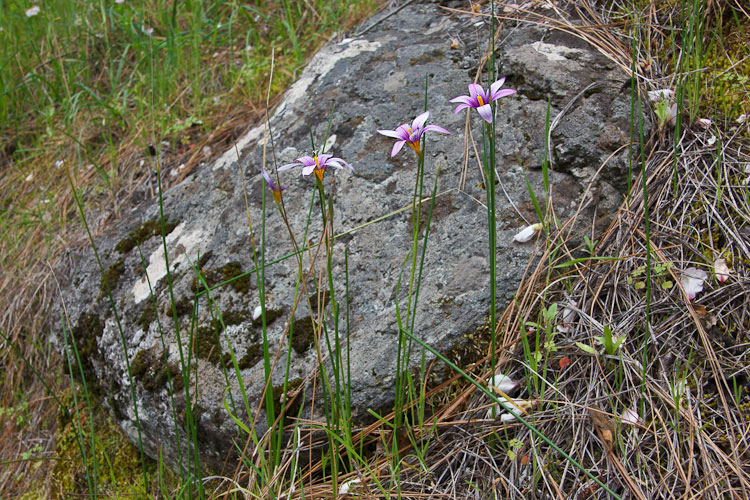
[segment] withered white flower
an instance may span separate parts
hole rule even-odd
[[[526,227],[514,236],[513,239],[514,242],[522,243],[530,241],[543,227],[542,223],[537,223]]]
[[[562,311],[561,316],[561,323],[557,327],[557,331],[564,333],[570,333],[572,327],[572,323],[576,320],[577,316],[577,311],[573,308],[577,307],[577,302],[570,299],[568,303],[569,307],[565,307]]]
[[[353,479],[348,481],[347,481],[342,484],[339,489],[339,495],[348,495],[350,494],[350,490],[352,485],[361,483],[361,479]]]
[[[727,264],[726,259],[721,258],[714,261],[714,271],[719,282],[724,283],[729,277],[731,271]]]
[[[26,17],[32,17],[37,15],[40,13],[41,9],[39,6],[35,5],[26,10],[25,9],[25,13]]]
[[[620,416],[622,424],[627,425],[632,425],[634,426],[640,424],[640,418],[638,412],[632,407],[625,410]]]
[[[657,89],[659,90],[648,91],[648,97],[651,102],[656,102],[662,100],[671,100],[674,96],[674,91],[671,89]]]
[[[532,408],[533,402],[530,400],[513,398],[510,400],[504,397],[506,406],[511,408],[513,412],[505,412],[500,415],[500,420],[503,424],[517,420],[516,414],[522,417],[529,412],[527,411]],[[491,416],[492,409],[491,407],[488,416]]]
[[[519,384],[508,376],[501,373],[499,373],[489,378],[488,383],[490,387],[498,392],[507,393],[511,392],[517,388]]]
[[[696,121],[697,125],[704,130],[708,129],[713,123],[711,119],[701,118]]]
[[[704,270],[691,267],[684,270],[681,279],[681,283],[691,302],[703,289],[703,285],[708,276],[708,275]]]

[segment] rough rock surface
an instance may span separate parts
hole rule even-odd
[[[451,137],[428,132],[425,184],[429,193],[438,163],[441,169],[415,331],[424,340],[444,352],[461,345],[476,328],[486,323],[489,298],[485,197],[477,162],[470,147],[465,186],[461,190],[466,112],[454,116],[449,99],[466,93],[480,60],[477,40],[485,39],[487,28],[480,19],[451,15],[432,4],[412,4],[360,37],[331,42],[314,57],[274,112],[270,121],[279,166],[310,152],[310,126],[318,142],[325,134],[329,113],[335,103],[328,149],[353,164],[355,172],[326,172],[327,190],[335,177],[335,232],[348,232],[335,241],[334,274],[343,308],[344,248],[348,248],[353,412],[358,420],[367,419],[367,409],[385,413],[392,402],[397,343],[395,305],[397,277],[411,241],[410,210],[361,226],[409,205],[413,192],[416,158],[410,148],[389,159],[393,141],[375,132],[409,122],[423,110],[425,74],[429,77],[430,122],[452,130]],[[211,290],[212,307],[202,294],[192,322],[195,290],[200,290],[194,266],[202,268],[210,286],[254,269],[247,212],[259,241],[263,146],[263,127],[259,125],[238,141],[239,163],[234,148],[164,193],[169,266],[180,336],[176,336],[160,231],[158,200],[151,200],[132,212],[96,244],[108,277],[122,330],[121,335],[104,290],[102,276],[91,251],[77,259],[72,282],[64,297],[87,375],[96,379],[108,406],[123,429],[135,440],[134,412],[131,394],[135,394],[146,452],[175,464],[178,454],[173,419],[185,416],[185,396],[178,382],[172,399],[167,390],[169,375],[175,377],[192,341],[192,394],[199,420],[198,438],[204,463],[219,468],[238,433],[223,404],[233,398],[239,417],[248,420],[231,365],[226,376],[222,369],[230,343],[236,354],[251,410],[258,407],[263,386],[262,331],[252,315],[259,302],[256,275],[251,274]],[[558,215],[563,221],[583,205],[591,217],[609,214],[620,201],[617,190],[627,171],[627,149],[611,158],[591,187],[588,181],[606,158],[628,141],[630,108],[627,78],[607,58],[568,35],[528,25],[508,27],[497,50],[499,72],[519,94],[501,100],[497,117],[498,307],[503,307],[511,300],[532,253],[532,244],[512,244],[512,235],[536,219],[524,178],[525,171],[537,193],[542,193],[540,165],[548,97],[553,118],[572,101],[552,132],[552,194]],[[270,346],[275,350],[290,319],[297,268],[295,258],[287,258],[265,269]],[[314,183],[296,170],[282,173],[285,202],[297,240],[301,242]],[[317,357],[309,335],[311,320],[306,304],[298,305],[290,379],[303,380],[314,371]],[[266,226],[266,262],[285,257],[292,249],[285,227],[269,196]],[[322,226],[315,208],[307,237],[318,240]],[[471,111],[473,138],[481,138],[481,120]],[[226,327],[219,342],[216,329],[219,312]],[[131,389],[126,373],[125,353],[135,380]],[[273,386],[281,385],[283,370],[275,370]],[[149,280],[146,276],[135,241],[139,242]],[[242,178],[247,186],[247,211]]]

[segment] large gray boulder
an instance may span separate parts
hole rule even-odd
[[[423,110],[425,76],[429,77],[429,122],[452,130],[452,136],[427,133],[425,193],[430,191],[438,164],[441,170],[414,331],[421,339],[443,352],[462,347],[470,333],[487,322],[489,298],[485,194],[473,148],[469,147],[466,180],[462,185],[466,112],[454,116],[449,99],[466,93],[480,59],[477,41],[486,38],[487,28],[477,19],[450,15],[433,4],[415,4],[380,22],[363,36],[333,41],[316,54],[269,119],[279,166],[310,152],[310,127],[318,142],[325,134],[329,113],[335,103],[328,150],[352,163],[355,172],[327,170],[325,183],[330,192],[335,178],[335,232],[347,234],[335,240],[333,273],[343,317],[344,299],[344,251],[348,249],[352,410],[358,423],[368,419],[368,409],[383,413],[392,405],[398,339],[395,308],[398,276],[412,240],[410,209],[365,225],[410,204],[415,180],[415,156],[409,148],[389,159],[393,141],[376,133],[410,121]],[[261,327],[252,316],[260,301],[255,273],[218,287],[198,299],[194,317],[194,296],[202,288],[194,270],[201,267],[210,286],[254,269],[247,212],[260,245],[263,127],[260,123],[239,140],[226,154],[163,193],[172,296],[170,292],[160,232],[158,199],[146,201],[96,241],[116,305],[122,336],[107,298],[101,274],[91,251],[79,256],[64,298],[85,370],[105,396],[106,404],[125,432],[136,440],[134,393],[146,452],[176,464],[179,447],[186,443],[183,427],[175,438],[174,416],[184,428],[185,396],[179,377],[180,357],[192,352],[190,393],[199,422],[198,438],[204,463],[217,469],[233,447],[232,440],[241,437],[224,407],[231,398],[240,419],[252,421],[264,386]],[[570,36],[527,25],[508,27],[497,50],[498,72],[518,94],[501,100],[497,116],[498,307],[507,305],[532,254],[534,245],[513,243],[513,235],[536,219],[524,175],[543,197],[540,166],[548,98],[553,119],[572,101],[553,129],[551,186],[555,209],[562,221],[583,206],[590,219],[609,214],[619,203],[618,190],[627,171],[627,149],[610,159],[599,178],[589,185],[593,174],[616,149],[628,142],[630,108],[627,77],[609,60]],[[287,231],[269,194],[265,261],[282,260],[265,268],[268,340],[273,351],[281,347],[280,368],[287,352],[282,335],[290,320],[297,269]],[[306,300],[297,306],[290,379],[304,383],[308,399],[318,357],[310,334],[312,323]],[[314,183],[295,170],[282,173],[285,204],[296,239],[301,244]],[[226,365],[229,344],[237,356],[252,415],[247,416],[233,369]],[[315,206],[307,238],[318,241],[322,225]],[[474,110],[470,120],[474,138],[481,143],[482,123]],[[278,393],[285,370],[276,368],[272,384]],[[172,317],[171,296],[176,303],[180,341]],[[127,381],[125,355],[129,359],[134,386]],[[263,411],[257,416],[259,432],[265,428]],[[167,391],[171,374],[175,387],[174,398]],[[398,295],[405,309],[405,285]],[[218,312],[227,328],[221,331]],[[247,207],[242,176],[247,186]]]

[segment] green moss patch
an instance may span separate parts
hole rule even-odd
[[[125,271],[124,263],[122,259],[119,259],[109,267],[103,274],[100,284],[100,290],[102,295],[107,295],[109,286],[109,291],[114,291],[116,288],[120,278]]]
[[[139,326],[145,331],[147,332],[151,323],[156,320],[156,313],[153,304],[148,300],[145,306],[136,323]]]
[[[212,288],[221,283],[226,282],[234,290],[239,293],[246,294],[252,289],[251,279],[250,274],[246,274],[239,261],[233,261],[215,269],[203,269],[201,265],[201,272],[208,287]],[[203,291],[204,285],[197,275],[195,276],[191,285],[191,292],[196,293]]]
[[[248,293],[251,288],[251,284],[250,275],[244,272],[239,261],[232,261],[217,269],[221,274],[223,281],[227,281],[232,280],[229,284],[237,293]]]
[[[259,343],[255,343],[249,347],[241,358],[237,360],[238,368],[242,370],[255,366],[263,357],[262,345]],[[231,354],[227,352],[224,354],[223,359],[224,364],[226,368],[232,370],[233,366],[231,358]]]
[[[77,324],[71,331],[76,347],[83,374],[88,382],[90,390],[94,392],[98,391],[98,386],[93,383],[96,379],[94,369],[93,360],[100,358],[97,343],[97,339],[102,335],[105,324],[99,316],[93,313],[85,313],[80,316]],[[80,371],[76,369],[73,372],[75,380],[81,381]]]
[[[314,325],[312,317],[308,316],[295,321],[292,333],[292,347],[298,355],[303,355],[313,342],[315,333]]]
[[[176,364],[166,364],[162,352],[153,347],[138,352],[130,363],[131,376],[137,381],[140,382],[145,390],[152,392],[158,391],[167,386],[168,381],[171,376],[174,392],[182,389],[183,383],[179,368]]]
[[[221,332],[221,328],[212,323],[198,328],[196,332],[194,341],[195,355],[200,358],[210,362],[217,365],[222,359],[222,351],[219,339]]]
[[[161,234],[161,222],[159,219],[145,222],[136,230],[129,233],[127,237],[116,244],[115,250],[122,254],[127,253],[136,246],[141,244],[152,237]],[[164,224],[165,235],[170,234],[179,223],[166,220]]]

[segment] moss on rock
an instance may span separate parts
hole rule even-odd
[[[130,250],[156,235],[161,234],[161,221],[157,219],[145,222],[136,230],[129,233],[127,237],[117,243],[114,249],[122,254],[128,253]],[[165,235],[170,234],[178,224],[165,219],[164,225]]]
[[[108,293],[108,289],[113,292],[117,286],[120,278],[125,271],[124,263],[122,259],[119,259],[111,265],[103,274],[100,284],[100,290],[102,295],[106,295]]]
[[[315,333],[314,323],[311,317],[309,316],[294,321],[293,331],[291,332],[292,338],[292,347],[296,353],[300,356],[304,354],[313,342]]]

